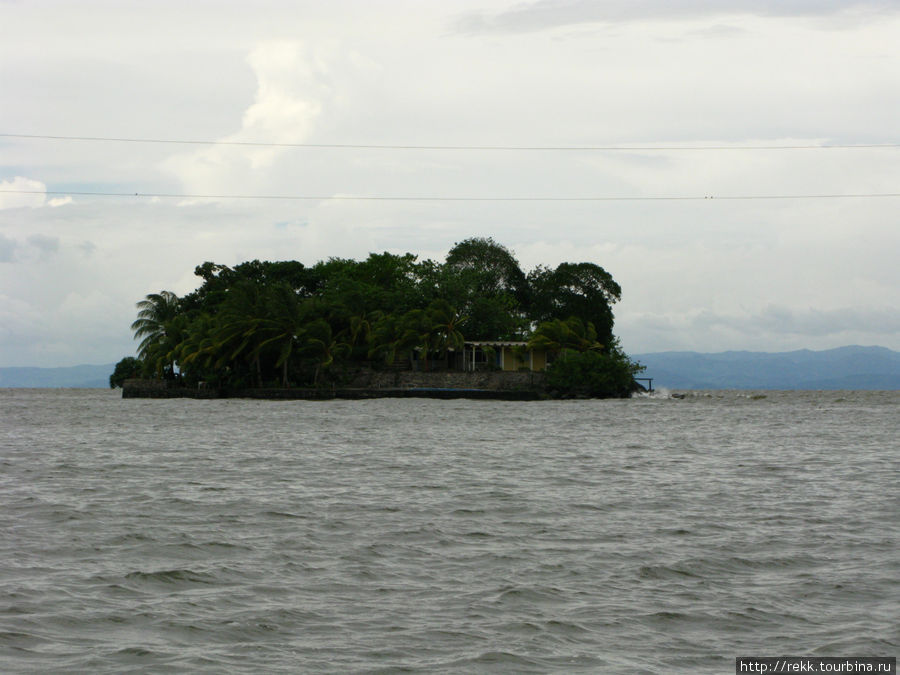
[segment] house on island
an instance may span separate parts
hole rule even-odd
[[[508,371],[521,371],[542,372],[553,360],[554,354],[542,349],[531,349],[525,341],[497,340],[493,341],[466,341],[461,349],[448,349],[446,357],[430,353],[426,364],[419,349],[413,351],[411,365],[414,370],[444,370],[468,372],[491,370]]]

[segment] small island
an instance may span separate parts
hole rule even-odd
[[[124,397],[370,398],[387,396],[526,400],[539,398],[626,397],[641,389],[634,377],[644,368],[627,357],[614,334],[612,305],[621,298],[621,288],[603,268],[593,263],[562,263],[554,268],[539,266],[525,274],[510,250],[489,238],[471,238],[454,245],[442,264],[410,254],[373,253],[363,261],[333,258],[308,266],[296,261],[250,261],[231,267],[206,261],[194,270],[203,284],[182,298],[164,289],[137,302],[137,317],[131,327],[139,344],[136,356],[121,359],[110,378],[110,387],[122,386]]]

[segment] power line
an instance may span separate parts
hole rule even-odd
[[[639,145],[535,146],[496,145],[409,145],[385,144],[304,143],[292,143],[167,139],[143,138],[49,135],[0,133],[0,137],[20,139],[134,143],[254,147],[272,147],[318,149],[402,150],[469,151],[598,151],[608,152],[625,151],[631,152],[654,151],[745,151],[851,149],[871,149],[900,148],[900,143],[866,144],[842,144],[820,145],[809,144],[746,146],[724,145],[696,145],[692,146],[662,145],[643,146]]]
[[[390,196],[344,195],[318,196],[284,195],[202,194],[160,193],[139,192],[131,193],[121,192],[0,189],[0,193],[79,196],[192,199],[284,200],[297,201],[346,201],[421,202],[604,202],[627,201],[729,201],[839,199],[886,198],[900,198],[900,193],[882,193],[763,195],[718,195],[624,196],[596,196],[562,197],[545,196],[527,197],[502,196],[498,197],[463,196]]]

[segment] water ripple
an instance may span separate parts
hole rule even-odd
[[[900,644],[897,480],[900,394],[863,392],[717,392],[688,398],[524,403],[409,400],[306,402],[123,400],[105,391],[0,390],[0,423],[8,433],[0,457],[0,670],[14,672],[569,672],[731,672],[735,655],[789,653],[835,655],[896,653]]]

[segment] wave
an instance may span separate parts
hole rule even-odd
[[[200,584],[215,584],[220,580],[215,574],[196,572],[189,569],[170,569],[150,572],[137,571],[126,574],[124,578],[129,581],[141,584],[158,584],[178,586]]]

